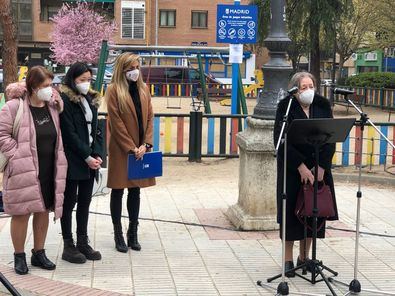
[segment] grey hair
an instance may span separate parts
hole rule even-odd
[[[316,80],[314,76],[311,73],[303,71],[302,72],[298,72],[293,75],[289,83],[288,87],[291,88],[295,86],[298,86],[296,87],[300,88],[300,82],[303,78],[307,77],[311,79],[313,82],[314,88],[317,88],[316,84]]]

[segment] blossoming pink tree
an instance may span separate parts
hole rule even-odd
[[[79,2],[73,6],[64,4],[57,14],[51,19],[54,23],[54,28],[51,36],[52,40],[50,48],[53,53],[52,58],[58,63],[64,65],[69,65],[75,62],[97,63],[100,52],[102,40],[110,40],[117,28],[115,23],[109,21],[102,15],[95,11],[91,5],[85,2]]]

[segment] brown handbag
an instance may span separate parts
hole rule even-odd
[[[297,200],[295,210],[295,214],[298,218],[305,217],[313,217],[314,188],[310,183],[302,185],[297,197]],[[327,218],[335,216],[335,212],[333,199],[331,191],[329,186],[324,183],[321,186],[319,185],[317,193],[317,204],[318,212],[317,217],[322,218]]]

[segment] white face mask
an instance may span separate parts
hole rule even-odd
[[[43,101],[50,101],[50,100],[52,97],[52,88],[53,87],[49,86],[38,90],[36,94],[37,94],[38,99],[42,100]]]
[[[88,92],[90,88],[90,82],[81,82],[83,83],[76,84],[76,87],[79,92],[84,95],[86,95]]]
[[[311,105],[311,104],[313,101],[315,93],[314,89],[309,89],[305,91],[301,93],[300,92],[299,98],[301,103],[305,105]]]
[[[126,76],[127,80],[136,82],[138,80],[140,72],[139,73],[139,69],[133,69],[135,70],[128,71],[126,72]]]

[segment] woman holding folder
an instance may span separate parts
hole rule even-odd
[[[115,248],[120,252],[127,252],[128,247],[139,252],[141,247],[138,241],[137,232],[140,203],[140,188],[148,187],[155,185],[155,179],[151,178],[134,180],[129,180],[127,172],[128,154],[134,154],[137,159],[141,159],[147,151],[152,148],[153,123],[153,114],[150,93],[148,88],[143,80],[140,70],[139,56],[129,53],[123,53],[116,59],[112,81],[106,91],[106,98],[108,110],[108,119],[110,130],[109,146],[108,179],[107,186],[112,189],[111,194],[110,208],[114,231]],[[129,218],[129,227],[127,233],[127,247],[123,238],[121,221],[122,205],[122,199],[125,187],[128,189],[127,203],[127,207]]]

